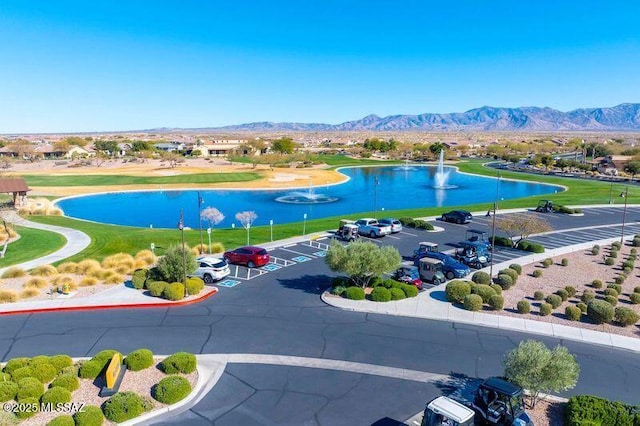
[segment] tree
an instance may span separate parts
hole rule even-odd
[[[440,141],[439,141],[430,145],[428,149],[429,149],[429,151],[435,155],[439,155],[440,152],[445,150],[445,145]]]
[[[580,368],[575,358],[565,347],[558,345],[552,350],[548,349],[543,342],[530,340],[520,342],[518,347],[508,352],[503,359],[504,373],[508,380],[528,390],[531,394],[531,407],[534,407],[541,393],[558,392],[574,388],[578,379]]]
[[[150,142],[137,140],[133,142],[131,146],[131,150],[134,152],[149,151],[153,150],[155,148],[149,143]]]
[[[283,153],[289,154],[293,153],[294,149],[295,149],[296,145],[291,138],[287,137],[283,137],[278,139],[277,139],[272,142],[272,147],[273,151]]]
[[[561,158],[555,161],[556,168],[557,167],[558,167],[563,171],[570,165],[569,161],[563,158]]]
[[[113,156],[118,150],[118,146],[117,142],[113,141],[98,140],[94,144],[95,148],[100,151],[106,152],[109,156]]]
[[[636,174],[640,173],[640,160],[631,160],[633,161],[628,162],[624,169],[626,172],[631,174],[632,176],[632,180],[634,179]]]
[[[184,158],[177,153],[175,152],[161,152],[161,157],[164,161],[168,161],[171,168],[175,168],[178,164],[184,162]]]
[[[243,211],[236,213],[235,217],[247,231],[247,245],[251,244],[250,243],[250,228],[252,224],[259,216],[253,211]]]
[[[91,138],[88,139],[75,136],[70,136],[61,140],[72,146],[85,147],[91,139]]]
[[[184,251],[186,258],[186,271],[183,262],[183,249],[181,245],[171,245],[167,250],[166,254],[158,260],[157,268],[165,281],[170,283],[175,282],[182,282],[185,272],[187,275],[194,272],[197,268],[197,264],[194,253],[186,247]]]
[[[65,153],[69,151],[70,147],[70,144],[65,140],[61,140],[54,143],[53,147],[56,151],[65,152]]]
[[[498,228],[508,235],[512,239],[514,248],[522,240],[527,238],[530,235],[536,233],[548,232],[552,230],[552,228],[550,224],[537,216],[525,214],[514,214],[504,216],[497,219],[497,224]]]
[[[553,156],[549,155],[542,155],[540,159],[541,163],[545,166],[545,169],[549,169],[548,168],[553,166],[555,162]]]
[[[93,157],[93,161],[96,167],[99,167],[107,161],[109,157],[108,156],[105,152],[101,151],[98,151]]]
[[[225,217],[217,208],[213,207],[207,207],[201,211],[201,219],[209,222],[209,226],[212,227],[223,221]]]
[[[331,243],[326,255],[325,260],[330,269],[335,272],[346,273],[351,279],[354,284],[362,287],[366,287],[372,278],[394,270],[401,264],[401,258],[397,249],[391,246],[386,246],[380,247],[370,242],[358,241],[350,243],[346,247],[335,241]]]

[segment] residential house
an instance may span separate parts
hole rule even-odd
[[[159,143],[155,144],[155,148],[161,151],[170,152],[179,152],[185,150],[186,145],[185,144],[185,143],[174,141],[170,141],[172,142],[167,142]]]
[[[633,156],[617,155],[611,155],[604,157],[599,157],[593,160],[596,165],[596,169],[599,173],[612,175],[616,175],[620,172],[624,171],[626,166],[633,158]]]

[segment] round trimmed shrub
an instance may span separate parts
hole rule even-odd
[[[185,352],[177,352],[166,358],[159,365],[160,370],[167,374],[178,374],[176,373],[188,374],[196,370],[196,358],[193,354]]]
[[[331,294],[338,296],[342,296],[345,292],[346,291],[346,287],[342,286],[335,286],[337,287],[333,287],[331,291]]]
[[[545,297],[544,292],[540,291],[535,291],[534,294],[534,300],[539,301],[544,299]]]
[[[33,371],[31,367],[24,367],[16,369],[12,372],[11,376],[13,381],[17,382],[24,378],[31,377],[33,377]]]
[[[594,323],[598,324],[609,323],[612,321],[614,314],[614,308],[611,304],[601,300],[594,300],[587,304],[587,315]]]
[[[471,279],[474,283],[481,284],[490,284],[491,280],[491,278],[488,273],[481,271],[477,271],[472,275]]]
[[[591,251],[592,255],[598,255],[600,252],[600,247],[596,245],[597,246],[592,247]]]
[[[518,278],[519,274],[517,271],[510,268],[505,268],[507,269],[503,269],[498,272],[498,275],[503,274],[509,275],[511,277],[514,284],[516,283]]]
[[[184,284],[177,282],[173,282],[173,283],[166,285],[162,293],[162,298],[172,301],[176,301],[184,299],[185,295],[185,288]]]
[[[405,293],[402,289],[398,288],[391,288],[389,289],[391,300],[402,300],[406,298],[406,294]]]
[[[5,365],[3,369],[4,372],[7,373],[11,374],[16,369],[29,366],[30,362],[30,358],[25,357],[21,357],[19,358],[14,358],[9,360]]]
[[[50,386],[51,388],[56,387],[61,387],[66,389],[71,392],[77,390],[79,386],[79,382],[77,377],[70,374],[62,374],[54,379]]]
[[[18,391],[18,384],[12,381],[4,381],[0,383],[0,402],[5,402],[10,400],[15,399]]]
[[[356,286],[351,286],[346,289],[346,295],[347,299],[356,300],[364,300],[365,298],[365,294],[364,290],[360,287]]]
[[[153,398],[162,403],[169,404],[173,404],[185,398],[191,391],[191,386],[185,378],[178,376],[170,376],[162,379],[158,384],[154,386],[152,393]]]
[[[502,291],[502,287],[497,284],[490,284],[490,286],[494,291],[497,295],[501,295],[503,290]]]
[[[613,259],[617,259],[618,255],[618,251],[612,249],[609,254],[609,257]]]
[[[531,306],[528,300],[520,300],[517,304],[517,309],[518,313],[522,314],[526,314],[530,313],[531,309]]]
[[[618,241],[614,241],[616,242],[612,242],[611,245],[612,249],[615,248],[616,250],[620,250],[621,248],[621,243]]]
[[[575,287],[571,286],[567,286],[564,288],[568,295],[568,297],[573,297],[576,295],[577,291]]]
[[[576,304],[576,308],[577,306],[581,311],[581,312],[586,314],[587,312],[587,305],[584,303],[580,302]]]
[[[103,404],[103,412],[105,417],[112,422],[119,423],[135,418],[147,411],[147,405],[141,396],[133,392],[127,391],[123,392],[118,392]]]
[[[7,373],[1,372],[0,373],[0,382],[9,381],[11,381],[11,375]]]
[[[106,366],[111,360],[116,353],[120,354],[120,355],[122,359],[122,354],[121,354],[117,351],[113,349],[107,349],[101,351],[94,355],[91,359],[91,361],[96,361],[100,363],[104,366]]]
[[[496,295],[495,291],[489,286],[487,285],[480,284],[472,286],[472,294],[476,294],[481,297],[483,303],[488,303],[490,298],[495,295]]]
[[[25,404],[31,407],[28,411],[27,409],[15,412],[15,415],[18,419],[23,420],[32,417],[38,413],[40,407],[40,403],[38,399],[33,397],[28,397],[20,400],[19,403],[21,404]]]
[[[333,277],[331,281],[331,286],[333,287],[342,286],[347,287],[349,283],[349,279],[345,277]]]
[[[551,294],[546,297],[545,300],[554,309],[558,308],[562,303],[562,299],[559,295],[555,294]]]
[[[204,289],[205,285],[204,281],[201,278],[197,277],[191,277],[187,278],[187,291],[189,295],[197,295]]]
[[[623,268],[623,272],[625,276],[629,276],[632,272],[633,271],[633,267],[624,266]]]
[[[47,426],[75,426],[75,423],[73,417],[69,415],[64,415],[56,417],[47,423]]]
[[[630,295],[630,300],[632,304],[640,304],[640,293],[637,293],[635,292]]]
[[[71,401],[71,392],[65,388],[56,386],[51,388],[44,393],[41,398],[41,402],[45,404],[51,404],[55,405],[59,403],[65,403]]]
[[[615,258],[610,256],[605,259],[605,265],[610,266],[614,265],[615,263]]]
[[[50,362],[50,357],[45,355],[39,355],[37,356],[36,356],[31,359],[30,366],[34,367],[32,366],[39,364],[49,364]]]
[[[389,290],[381,286],[379,286],[374,288],[370,295],[372,300],[376,302],[389,302],[391,299],[391,294]],[[404,297],[404,291],[403,293],[402,291],[403,295]]]
[[[468,294],[470,295],[465,296],[463,302],[464,307],[466,310],[473,311],[478,311],[482,309],[483,303],[482,297],[476,294]]]
[[[73,361],[71,357],[67,355],[61,354],[58,355],[50,356],[49,360],[50,364],[54,366],[58,371],[58,372],[62,371],[65,367],[69,367],[73,365]]]
[[[614,280],[615,284],[620,285],[623,283],[624,283],[625,277],[623,275],[619,275],[614,278]]]
[[[622,294],[622,286],[617,284],[610,284],[606,287],[609,288],[615,289],[619,296],[620,295]]]
[[[137,269],[137,270],[133,272],[131,281],[134,288],[139,289],[139,290],[144,288],[149,272],[147,269]]]
[[[37,379],[30,377],[21,379],[18,384],[17,400],[21,402],[25,399],[31,398],[35,398],[37,401],[43,395],[44,391],[44,385]]]
[[[90,406],[85,406],[82,412],[77,412],[72,416],[75,422],[75,426],[101,426],[104,421],[104,416],[102,411],[100,407],[94,406],[88,405]]]
[[[536,269],[532,272],[532,276],[536,278],[538,278],[542,276],[542,274],[543,274],[541,269]]]
[[[602,281],[598,279],[594,279],[591,284],[591,288],[592,287],[596,289],[599,289],[603,287],[603,285]]]
[[[401,284],[400,288],[404,293],[407,298],[417,297],[417,296],[419,292],[417,287],[413,285],[405,284]]]
[[[567,258],[563,258],[562,260],[561,258],[561,265],[565,267],[568,266],[569,262]]]
[[[618,298],[614,296],[610,295],[608,295],[604,297],[604,301],[612,305],[612,306],[616,306],[618,302]]]
[[[138,349],[128,354],[126,358],[124,359],[124,363],[128,370],[135,371],[139,371],[151,367],[154,363],[153,354],[151,350],[147,349]]]
[[[640,293],[640,286],[638,286],[634,288],[633,292],[636,293]]]
[[[55,377],[59,371],[54,366],[48,363],[42,363],[40,364],[36,364],[31,367],[32,371],[32,377],[35,377],[43,383],[48,383],[52,381]]]
[[[156,297],[161,297],[163,293],[165,288],[168,284],[167,282],[161,281],[153,281],[147,283],[147,288],[148,290],[150,295]]]
[[[447,283],[445,288],[446,300],[453,303],[457,302],[461,303],[467,295],[471,294],[471,284],[467,281],[458,280],[454,280]]]
[[[539,311],[539,315],[542,316],[546,316],[550,315],[553,309],[552,306],[548,303],[544,302],[540,304]]]
[[[595,295],[593,292],[585,290],[582,295],[581,297],[581,301],[587,305],[595,299]]]
[[[581,309],[576,306],[575,306],[570,305],[565,308],[565,317],[570,321],[580,321],[582,314],[582,313]]]
[[[94,379],[101,373],[103,369],[105,364],[98,361],[90,360],[83,363],[80,368],[78,374],[80,378],[89,379]]]
[[[604,288],[603,294],[606,296],[612,296],[616,298],[620,295],[619,294],[618,291],[614,288],[609,287],[605,289]]]
[[[496,284],[500,285],[504,290],[508,290],[514,283],[514,282],[511,276],[507,274],[498,274],[498,275],[495,280],[494,280]]]
[[[522,267],[520,264],[512,263],[514,264],[510,264],[508,268],[516,271],[518,274],[519,276],[522,272]]]
[[[494,310],[499,311],[503,309],[504,305],[504,298],[500,295],[495,294],[489,298],[489,306]]]
[[[640,317],[633,309],[626,307],[616,307],[614,313],[614,318],[617,323],[624,327],[636,324],[640,318]]]
[[[545,258],[541,263],[544,268],[548,268],[553,265],[553,260],[550,258]]]
[[[562,301],[564,301],[568,300],[569,295],[567,291],[564,289],[561,289],[557,290],[556,293],[554,293],[561,297]]]

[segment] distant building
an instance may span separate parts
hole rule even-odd
[[[604,157],[599,157],[593,160],[596,162],[596,169],[599,173],[612,175],[616,175],[620,172],[624,171],[626,166],[633,158],[633,156],[617,155],[611,155]]]
[[[155,148],[161,151],[170,152],[176,152],[183,151],[186,147],[185,143],[174,141],[170,141],[172,142],[167,142],[159,143],[155,144]]]

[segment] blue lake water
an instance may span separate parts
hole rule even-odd
[[[294,204],[278,202],[276,198],[288,195],[295,191],[307,191],[307,189],[289,190],[199,190],[203,201],[202,208],[215,207],[226,216],[217,228],[231,227],[234,222],[239,227],[234,215],[241,211],[254,211],[258,216],[253,225],[267,225],[271,219],[276,224],[302,221],[305,213],[308,220],[341,215],[348,216],[353,213],[361,213],[371,216],[375,207],[379,218],[384,216],[383,209],[387,211],[412,208],[443,207],[466,204],[486,203],[489,209],[496,197],[496,179],[456,172],[454,168],[446,168],[449,173],[447,184],[456,187],[448,189],[433,189],[436,166],[417,166],[405,171],[400,167],[378,167],[344,168],[339,171],[350,177],[349,181],[339,185],[315,187],[313,193],[337,198],[336,202],[313,204]],[[162,190],[159,186],[157,191],[141,191],[88,195],[61,200],[57,203],[67,216],[105,223],[142,227],[175,228],[180,216],[180,210],[184,209],[185,225],[194,228],[199,227],[197,190]],[[559,192],[561,188],[542,184],[501,180],[499,184],[499,199],[509,199]]]

